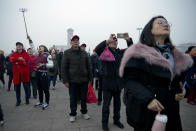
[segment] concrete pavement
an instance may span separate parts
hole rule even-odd
[[[43,111],[41,108],[34,108],[34,104],[39,100],[30,99],[30,104],[28,105],[25,104],[24,90],[23,87],[21,88],[22,94],[21,98],[22,102],[21,106],[15,107],[16,100],[15,96],[15,92],[12,87],[10,92],[7,92],[7,89],[0,88],[0,102],[2,105],[4,113],[5,123],[4,127],[6,131],[102,131],[101,124],[101,116],[102,106],[98,106],[97,104],[88,104],[88,113],[92,119],[88,120],[84,120],[81,116],[80,110],[80,106],[78,106],[78,113],[77,117],[76,122],[72,123],[69,122],[69,111],[70,113],[69,104],[69,98],[68,89],[64,87],[63,83],[57,82],[57,90],[50,90],[51,99],[50,101],[50,105],[49,109]],[[184,99],[181,103],[181,115],[183,127],[184,131],[196,131],[196,104],[195,106],[187,104]],[[121,113],[121,120],[125,127],[122,131],[133,131],[133,129],[127,124],[126,120],[125,107],[122,102]],[[119,131],[122,130],[113,125],[113,109],[111,104],[110,112],[110,116],[109,125],[111,131]],[[6,79],[7,81],[7,76]]]

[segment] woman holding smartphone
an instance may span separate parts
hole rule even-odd
[[[193,62],[190,56],[185,54],[174,47],[170,39],[170,25],[166,19],[162,16],[158,16],[152,18],[146,25],[143,30],[140,37],[140,42],[128,48],[125,53],[122,59],[120,69],[120,76],[124,78],[126,82],[125,85],[125,101],[126,105],[127,121],[134,129],[134,131],[151,131],[152,125],[154,121],[155,116],[158,112],[162,114],[166,114],[168,117],[168,121],[166,125],[166,131],[182,131],[179,109],[179,101],[183,99],[186,91],[182,88],[183,72],[187,70],[191,66]]]

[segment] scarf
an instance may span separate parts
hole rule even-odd
[[[164,58],[168,60],[169,61],[173,71],[174,71],[174,59],[173,55],[171,51],[171,46],[170,45],[166,43],[167,44],[159,44],[157,41],[156,45],[156,49],[158,49],[158,50]]]

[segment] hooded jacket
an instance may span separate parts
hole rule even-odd
[[[147,105],[155,98],[164,106],[164,110],[161,113],[168,115],[168,121],[166,129],[168,131],[173,130],[178,131],[182,131],[179,112],[179,102],[175,101],[175,94],[179,92],[180,88],[179,82],[183,80],[183,72],[187,70],[193,63],[191,56],[187,55],[175,48],[172,51],[174,59],[174,73],[172,70],[169,61],[162,56],[155,48],[139,43],[132,46],[126,50],[122,59],[120,69],[120,76],[125,79],[125,98],[127,118],[128,123],[135,128],[136,127],[141,127],[147,130],[144,131],[150,131],[156,114],[157,112],[152,111],[147,109]]]
[[[16,84],[20,84],[22,82],[29,82],[30,80],[30,70],[28,62],[29,62],[29,57],[28,53],[24,50],[23,49],[22,53],[15,52],[11,54],[9,60],[12,65],[13,63],[13,83]],[[18,60],[19,57],[21,57],[25,60]]]

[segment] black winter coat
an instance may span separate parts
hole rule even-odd
[[[90,59],[91,58],[92,69],[93,77],[99,77],[100,75],[100,71],[101,63],[98,56],[96,55],[91,55]]]
[[[2,54],[0,54],[0,76],[2,76],[5,72],[5,56]]]
[[[122,82],[119,76],[119,69],[121,60],[123,56],[125,50],[116,49],[115,51],[109,48],[109,49],[114,56],[115,57],[115,61],[113,62],[101,61],[101,74],[103,79],[102,84],[103,90],[121,90],[123,86],[121,84]],[[98,45],[95,49],[96,52],[98,56],[100,56],[106,47],[106,41],[104,41]],[[129,42],[128,40],[127,42],[127,46],[129,46],[133,44],[131,37]]]
[[[59,70],[59,74],[61,71],[61,65],[63,54],[63,52],[60,52],[57,56],[58,66]]]
[[[6,57],[6,60],[5,64],[6,62],[7,75],[13,74],[13,66],[9,61],[9,56]]]
[[[63,80],[63,83],[77,83],[88,82],[92,80],[92,69],[90,59],[86,51],[82,51],[81,49],[77,50],[74,50],[71,48],[67,50],[64,53],[62,60],[61,68],[61,72]]]
[[[154,121],[155,116],[157,112],[152,111],[147,109],[147,105],[155,98],[164,106],[164,110],[160,113],[168,115],[168,122],[166,127],[166,131],[180,131],[182,130],[179,112],[179,102],[175,100],[175,94],[180,91],[180,86],[179,82],[183,80],[183,77],[181,77],[182,72],[186,70],[187,68],[191,66],[192,62],[190,56],[184,54],[176,49],[173,49],[172,51],[174,58],[175,67],[174,74],[171,68],[168,60],[167,60],[153,48],[140,43],[134,45],[127,49],[122,60],[120,68],[120,76],[123,76],[125,83],[125,100],[127,117],[127,121],[132,127],[142,129],[142,131],[151,131],[151,128]]]
[[[196,89],[196,77],[195,79],[196,75],[195,77],[196,73],[196,56],[192,56],[192,58],[194,61],[194,65],[187,71],[187,75],[186,77],[187,85],[190,87],[188,88],[192,88]]]

